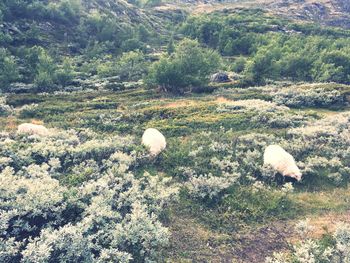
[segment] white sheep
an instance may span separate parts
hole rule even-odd
[[[23,123],[18,126],[17,133],[22,134],[28,134],[33,135],[46,136],[49,134],[49,130],[45,127],[43,125],[39,125],[30,123]]]
[[[292,155],[291,155],[278,145],[270,145],[265,149],[264,156],[264,165],[268,165],[272,166],[272,168],[284,176],[286,176],[294,178],[299,181],[301,180],[302,174],[296,164],[294,159]]]
[[[142,144],[149,148],[150,154],[154,156],[157,156],[160,152],[166,148],[166,140],[163,134],[161,133],[156,129],[152,128],[147,128],[149,129],[146,129],[142,137]]]

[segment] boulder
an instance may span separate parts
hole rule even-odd
[[[228,82],[230,81],[228,74],[224,72],[214,73],[210,78],[210,81],[213,82],[219,83]]]

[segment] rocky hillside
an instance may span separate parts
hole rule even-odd
[[[34,0],[23,2],[22,6],[11,1],[5,0],[0,6],[0,43],[6,47],[13,47],[25,45],[37,45],[54,47],[56,45],[61,47],[64,43],[64,51],[75,53],[89,45],[89,41],[114,41],[117,37],[120,46],[122,41],[128,38],[135,27],[142,25],[155,34],[163,35],[167,40],[170,26],[185,19],[187,12],[198,13],[209,12],[217,10],[236,8],[260,8],[278,15],[299,20],[312,21],[326,25],[350,28],[350,2],[346,0],[324,0],[320,1],[310,0],[252,0],[242,1],[230,0],[226,1],[212,0],[201,1],[191,0],[168,1],[156,7],[141,8],[122,0],[86,0],[78,1],[72,0],[68,1]],[[112,24],[114,28],[110,28],[107,24]]]
[[[173,14],[141,8],[122,0],[87,0],[77,1],[73,0],[67,1],[38,0],[22,1],[16,3],[7,0],[0,4],[0,42],[3,46],[12,48],[20,46],[29,46],[38,45],[52,48],[64,46],[66,52],[73,53],[77,53],[83,48],[89,45],[89,42],[98,41],[106,42],[104,41],[118,42],[117,45],[121,45],[123,41],[133,37],[133,30],[141,25],[153,34],[161,34],[165,35],[167,32],[166,25],[177,19]]]
[[[312,21],[315,22],[330,26],[336,26],[344,28],[350,28],[350,2],[347,0],[322,0],[320,1],[312,0],[245,0],[241,1],[235,0],[187,0],[182,0],[178,1],[171,1],[171,3],[166,4],[167,8],[170,8],[181,4],[192,11],[196,13],[209,12],[223,9],[238,8],[259,8],[270,11],[271,13],[280,15],[298,20]]]
[[[298,19],[315,21],[325,25],[342,27],[345,28],[350,28],[350,2],[346,0],[324,0],[320,1],[308,0],[294,0],[290,1],[277,1],[268,5],[274,12],[291,17]]]

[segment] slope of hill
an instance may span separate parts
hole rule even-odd
[[[313,0],[254,0],[244,0],[240,1],[236,0],[217,0],[199,1],[182,0],[165,4],[169,8],[182,4],[184,8],[186,8],[192,12],[197,14],[233,8],[260,8],[268,11],[275,15],[279,15],[285,17],[297,20],[311,21],[330,26],[336,26],[344,28],[350,28],[350,2],[346,0],[323,0],[319,1]]]
[[[166,23],[162,18],[152,14],[151,10],[145,10],[132,5],[122,0],[105,0],[63,1],[34,1],[25,2],[21,5],[16,2],[6,1],[2,4],[2,19],[0,36],[3,36],[1,40],[5,46],[11,47],[23,45],[43,45],[53,47],[53,45],[70,45],[77,49],[86,47],[89,41],[117,41],[117,44],[124,40],[133,37],[132,30],[141,25],[157,33],[166,33]]]
[[[43,89],[49,90],[52,85],[60,81],[52,80],[52,72],[59,67],[66,69],[64,84],[74,75],[78,78],[86,78],[97,73],[97,65],[105,62],[108,56],[115,58],[120,57],[123,53],[136,50],[140,50],[145,53],[150,53],[158,49],[168,41],[175,24],[184,20],[186,16],[184,12],[163,12],[136,6],[122,0],[67,0],[53,1],[49,0],[9,1],[0,2],[0,59],[3,66],[0,70],[0,90],[27,90],[32,88],[24,85],[34,83],[39,69],[40,59],[45,65],[42,69],[48,68],[48,64],[54,63],[49,70],[41,75]],[[15,89],[11,89],[8,85],[14,82],[26,83],[17,85]],[[74,66],[76,74],[66,74]],[[83,65],[95,63],[95,66],[91,65],[82,70]],[[88,71],[88,73],[78,74],[82,71]]]

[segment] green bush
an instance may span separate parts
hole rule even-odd
[[[148,66],[149,63],[147,62],[143,53],[139,51],[131,51],[129,52],[123,53],[123,54],[118,60],[116,64],[117,72],[117,73],[123,81],[124,80],[135,81],[140,79],[144,76],[143,75],[147,73]]]
[[[3,48],[0,48],[0,90],[6,91],[9,84],[19,79],[19,73],[18,69],[17,64],[13,56],[11,56],[7,50]]]
[[[244,71],[247,61],[248,60],[244,57],[241,57],[237,58],[231,66],[231,69],[235,72],[240,73]]]
[[[55,65],[53,60],[49,55],[44,49],[42,49],[38,57],[38,63],[36,69],[36,74],[34,80],[34,82],[39,92],[40,91],[48,91],[53,89],[54,87],[54,78],[55,78],[54,74],[56,69],[56,65]]]
[[[46,92],[51,91],[58,88],[58,86],[64,86],[69,84],[72,80],[74,76],[74,70],[72,60],[68,58],[64,58],[62,64],[58,64],[48,53],[45,49],[39,47],[34,49],[29,54],[27,58],[30,64],[32,64],[35,72],[34,79],[34,83],[38,91],[42,92]]]
[[[68,58],[64,58],[62,65],[59,67],[58,68],[55,73],[55,80],[59,85],[64,86],[70,84],[74,76],[74,68],[72,64],[72,60]]]
[[[113,61],[111,56],[105,56],[103,60],[99,60],[98,59],[96,68],[97,72],[97,75],[100,77],[108,77],[115,76],[116,74],[115,62]]]
[[[98,76],[103,77],[109,77],[118,76],[121,81],[136,81],[141,79],[147,72],[149,66],[147,62],[143,53],[139,51],[132,51],[123,53],[123,55],[117,59],[114,58],[110,55],[105,56],[103,59],[96,61],[96,68]],[[94,67],[93,63],[88,64],[93,64],[90,66]]]
[[[154,7],[160,5],[162,2],[162,0],[146,0],[145,2],[145,6],[152,7]]]
[[[219,54],[212,50],[201,47],[197,41],[186,39],[178,44],[173,55],[167,57],[163,57],[157,62],[152,65],[147,80],[149,86],[158,86],[164,91],[174,93],[182,93],[191,88],[207,84],[209,82],[209,78],[212,73],[219,69],[221,62],[221,58]]]
[[[142,43],[139,39],[133,38],[132,38],[123,42],[121,46],[121,50],[124,52],[127,52],[137,50],[141,50],[145,49],[144,43]]]
[[[263,84],[271,80],[314,81],[346,83],[350,83],[350,59],[349,52],[350,48],[349,31],[335,28],[323,28],[315,24],[295,24],[291,21],[272,17],[259,10],[242,10],[231,13],[215,13],[198,16],[193,16],[187,19],[178,31],[218,51],[224,56],[242,56],[230,67],[237,72],[244,72],[245,78],[240,82],[243,86]],[[242,60],[243,55],[247,61]]]
[[[50,3],[48,7],[49,11],[48,11],[50,15],[53,19],[61,21],[68,24],[79,23],[81,11],[82,8],[80,0],[61,0],[60,2],[56,3]]]
[[[109,41],[111,42],[120,41],[118,40],[120,29],[119,24],[115,17],[110,15],[102,14],[96,10],[88,14],[82,21],[81,26],[81,31],[90,36],[94,36],[93,39],[99,42],[105,42]],[[120,39],[121,42],[124,39]]]

